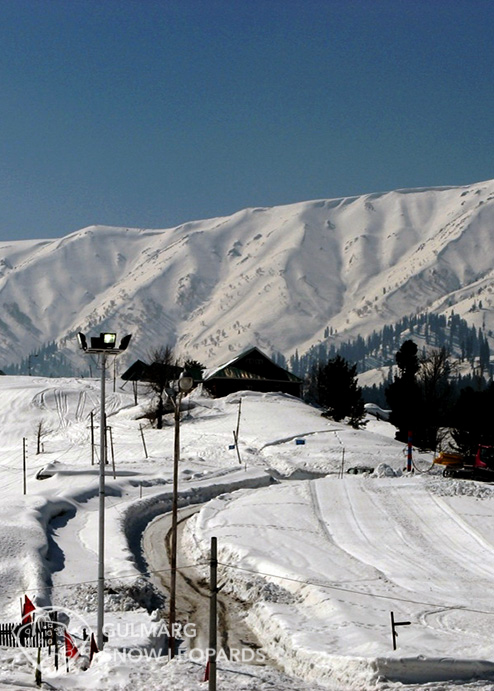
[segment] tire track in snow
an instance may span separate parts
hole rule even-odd
[[[355,578],[359,580],[372,581],[383,579],[385,574],[372,564],[366,564],[357,558],[335,541],[334,533],[331,531],[329,526],[333,524],[325,520],[318,495],[317,487],[319,486],[317,481],[313,480],[308,483],[310,495],[312,510],[318,524],[319,531],[323,533],[324,537],[329,544],[331,550],[337,552],[335,559],[340,564],[343,562],[348,573],[353,575],[352,581],[354,582]],[[335,502],[332,508],[332,514],[346,510],[340,506],[335,493],[331,495]]]
[[[475,532],[473,528],[452,513],[438,497],[416,487],[399,485],[386,488],[386,492],[379,492],[379,486],[370,481],[354,478],[352,482],[344,482],[337,486],[346,493],[348,511],[340,513],[334,524],[333,539],[346,551],[362,562],[371,565],[380,571],[399,588],[416,593],[420,589],[426,599],[432,593],[440,595],[442,602],[463,599],[469,601],[472,581],[479,586],[479,591],[491,592],[494,586],[494,549]]]
[[[441,498],[431,494],[422,487],[401,482],[383,487],[371,479],[353,478],[333,481],[320,496],[319,508],[322,528],[329,539],[364,569],[375,568],[384,575],[378,582],[354,583],[355,591],[368,592],[386,599],[362,604],[369,611],[373,608],[375,618],[380,621],[392,608],[428,630],[427,636],[446,638],[452,649],[463,648],[465,639],[474,641],[477,656],[491,658],[489,645],[494,618],[491,595],[494,585],[494,548],[475,529]],[[358,596],[354,596],[349,603],[352,621],[359,621]],[[317,486],[324,487],[324,480],[313,483],[312,494],[317,499]],[[472,618],[472,610],[478,612]]]
[[[80,391],[78,399],[75,414],[75,421],[83,421],[85,416],[84,417],[84,413],[86,402],[86,391]]]

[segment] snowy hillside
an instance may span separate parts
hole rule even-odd
[[[76,352],[75,332],[97,332],[101,329],[133,334],[132,348],[126,356],[128,361],[144,355],[150,347],[166,343],[177,346],[178,351],[213,366],[253,344],[268,352],[301,353],[325,338],[328,327],[341,338],[367,334],[406,315],[427,310],[442,313],[454,310],[469,320],[493,329],[494,181],[458,188],[405,190],[340,199],[304,202],[286,206],[243,210],[231,216],[188,223],[173,229],[149,230],[93,226],[56,240],[0,243],[0,365],[19,360],[50,341],[58,341],[80,371],[84,366]],[[482,300],[483,310],[470,314],[473,302]]]
[[[0,491],[0,607],[2,622],[20,621],[19,600],[28,595],[41,615],[44,607],[61,613],[82,658],[57,665],[45,648],[41,659],[44,688],[66,690],[137,691],[171,688],[181,691],[200,691],[208,686],[203,682],[208,638],[208,560],[211,535],[218,538],[220,600],[218,687],[225,691],[450,691],[460,688],[490,691],[494,677],[491,592],[494,586],[493,493],[492,485],[443,478],[427,457],[414,453],[415,475],[402,473],[405,457],[387,422],[370,421],[367,430],[356,430],[321,417],[319,411],[287,395],[244,392],[213,401],[194,392],[181,421],[177,614],[184,631],[180,656],[169,663],[163,631],[168,611],[169,563],[165,546],[170,527],[173,425],[156,430],[144,427],[147,451],[142,447],[140,409],[125,391],[108,394],[107,407],[114,445],[115,471],[109,467],[106,476],[105,627],[110,639],[85,672],[89,642],[83,640],[83,629],[94,632],[96,621],[98,469],[91,464],[89,418],[98,408],[98,380],[0,377],[0,462],[3,470]],[[0,647],[0,689],[35,688],[33,649]],[[239,445],[242,464],[230,446],[241,402]],[[27,442],[27,492],[22,494],[22,438]],[[410,621],[400,631],[393,651],[390,612],[397,622]],[[42,452],[36,456],[36,431],[41,420],[44,428]],[[354,467],[373,467],[371,475],[345,472]]]

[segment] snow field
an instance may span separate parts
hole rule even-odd
[[[318,411],[287,395],[244,393],[216,401],[194,394],[181,424],[180,505],[199,504],[203,507],[183,524],[178,567],[194,561],[206,579],[210,537],[218,537],[219,579],[226,592],[251,606],[245,618],[274,667],[223,661],[219,666],[219,687],[228,691],[329,689],[333,691],[470,688],[493,689],[492,606],[494,551],[490,527],[494,511],[494,493],[489,485],[446,479],[437,474],[403,475],[403,445],[393,440],[388,423],[369,421],[367,430],[358,431],[322,418]],[[99,408],[99,381],[0,377],[0,462],[4,479],[0,489],[0,603],[3,621],[19,618],[19,599],[28,591],[38,604],[69,607],[74,636],[80,645],[80,619],[95,627],[96,608],[98,468],[91,465],[88,417]],[[159,431],[144,427],[149,458],[145,457],[139,430],[141,408],[126,391],[108,392],[109,423],[113,431],[116,473],[107,472],[105,621],[112,636],[89,670],[75,669],[69,674],[51,669],[45,674],[53,688],[72,689],[204,689],[202,664],[186,658],[171,662],[155,655],[163,641],[151,632],[166,610],[166,593],[160,593],[144,574],[148,567],[140,540],[146,523],[171,507],[173,424]],[[0,688],[33,688],[32,665],[18,649],[0,649]],[[391,646],[390,613],[412,624],[399,630],[397,652]],[[22,437],[28,440],[27,496],[22,495]],[[241,398],[240,437],[241,465],[231,446]],[[44,453],[35,455],[36,428],[41,418],[45,422]],[[373,476],[349,475],[346,470],[357,465],[375,467]],[[34,479],[43,466],[47,479]]]

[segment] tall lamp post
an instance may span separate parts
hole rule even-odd
[[[171,570],[168,637],[169,637],[168,655],[171,660],[175,655],[175,634],[176,612],[176,585],[177,563],[177,532],[178,500],[178,466],[180,458],[180,406],[183,395],[189,392],[193,387],[194,379],[183,371],[178,380],[176,388],[166,390],[168,396],[174,407],[174,453],[173,476],[172,518],[171,541]]]
[[[79,344],[84,353],[90,355],[100,355],[101,367],[101,390],[100,413],[100,450],[99,473],[99,527],[98,550],[98,577],[97,622],[97,649],[102,650],[104,642],[103,632],[104,618],[104,551],[105,525],[104,521],[105,503],[105,475],[106,453],[106,427],[105,394],[106,362],[108,355],[116,356],[126,350],[131,338],[131,334],[123,337],[118,348],[116,345],[116,333],[101,333],[99,337],[91,337],[90,347],[88,347],[86,336],[79,332],[77,336]]]

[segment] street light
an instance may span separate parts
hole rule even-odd
[[[182,372],[174,388],[166,389],[167,394],[174,407],[174,453],[173,476],[172,518],[171,541],[171,570],[168,637],[169,641],[168,652],[170,660],[175,656],[175,633],[176,611],[176,583],[177,561],[177,527],[178,505],[178,465],[180,458],[180,405],[183,395],[192,389],[194,382],[192,377]]]
[[[98,597],[97,620],[97,643],[99,650],[102,650],[104,642],[103,634],[104,614],[104,537],[105,485],[106,443],[105,380],[106,370],[106,359],[108,355],[118,355],[127,349],[132,335],[125,336],[121,341],[119,347],[116,347],[116,333],[101,333],[99,337],[91,337],[89,348],[86,336],[79,332],[77,336],[79,346],[86,355],[101,355],[101,390],[100,413],[100,450],[99,473],[99,530],[98,553]]]

